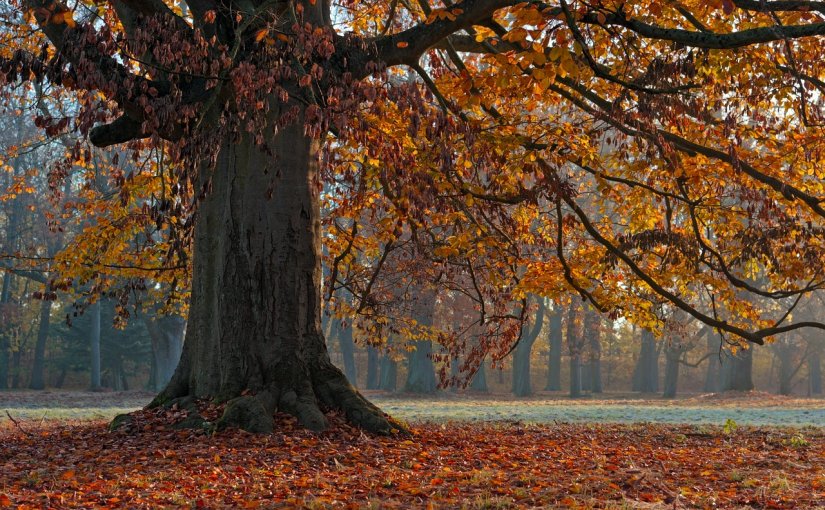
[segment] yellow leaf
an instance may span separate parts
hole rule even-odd
[[[263,28],[259,30],[258,30],[255,35],[255,40],[256,42],[260,42],[262,40],[266,37],[268,33],[268,29],[267,28]]]

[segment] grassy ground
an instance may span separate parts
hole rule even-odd
[[[602,397],[571,400],[559,394],[543,393],[531,398],[513,399],[505,394],[489,396],[443,393],[432,398],[392,395],[367,391],[368,397],[390,414],[406,421],[519,421],[528,423],[581,422],[610,423],[636,423],[643,422],[723,425],[729,418],[739,424],[759,426],[769,425],[810,426],[825,425],[825,399],[790,398],[759,392],[694,395],[671,400],[626,394],[608,394]],[[48,420],[103,420],[141,408],[149,402],[153,395],[146,392],[119,392],[15,391],[0,393],[0,424],[10,421],[5,411],[16,419],[29,421]]]

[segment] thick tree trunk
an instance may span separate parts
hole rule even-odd
[[[812,352],[807,359],[809,387],[809,393],[812,395],[819,395],[823,393],[821,361],[821,356],[819,352]]]
[[[275,426],[272,415],[277,409],[297,416],[303,426],[318,431],[328,426],[323,410],[340,409],[350,422],[373,432],[388,434],[400,427],[360,395],[329,358],[321,327],[321,296],[320,221],[317,143],[305,135],[302,114],[295,123],[282,127],[263,151],[246,133],[234,141],[230,135],[220,149],[215,169],[201,178],[200,186],[210,190],[198,205],[193,250],[193,274],[189,320],[181,360],[170,383],[154,402],[155,406],[183,396],[210,397],[229,403],[217,427],[238,426],[251,431],[268,432]]]
[[[556,308],[551,312],[549,323],[548,342],[549,346],[548,359],[548,371],[547,382],[545,390],[550,391],[561,391],[561,368],[562,346],[562,313],[556,304]]]
[[[377,348],[373,346],[367,346],[367,360],[366,389],[371,390],[379,389],[380,384],[379,363],[379,353]]]
[[[92,304],[89,311],[91,322],[90,334],[89,338],[91,358],[90,362],[91,370],[90,390],[96,391],[101,389],[101,319],[101,304],[99,300]]]
[[[634,373],[633,382],[633,391],[645,393],[655,393],[659,391],[658,380],[659,382],[659,370],[658,366],[659,358],[659,351],[653,333],[643,328],[641,336],[641,340],[640,353]]]
[[[34,353],[34,359],[29,387],[30,389],[41,390],[45,388],[45,349],[48,338],[50,325],[50,315],[53,301],[44,298],[41,302],[40,314],[37,337]],[[48,293],[51,289],[47,284],[46,290]]]
[[[179,362],[182,353],[184,336],[186,328],[186,319],[178,315],[166,315],[158,317],[145,319],[144,323],[149,333],[152,344],[152,361],[153,369],[152,380],[154,389],[159,390],[165,387],[170,380]]]
[[[393,392],[397,390],[397,383],[398,363],[389,354],[385,354],[381,360],[379,387],[382,391]]]

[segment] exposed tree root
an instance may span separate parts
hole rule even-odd
[[[361,395],[348,381],[341,371],[329,363],[314,367],[313,374],[313,384],[316,396],[323,405],[330,408],[342,411],[350,423],[375,434],[384,435],[407,434],[408,430],[405,426],[385,413]]]
[[[176,428],[212,428],[220,430],[230,427],[237,427],[253,433],[271,433],[275,426],[274,413],[280,411],[295,416],[301,426],[313,431],[323,431],[329,425],[323,411],[340,411],[350,423],[372,433],[382,435],[407,434],[407,427],[387,415],[361,395],[349,382],[341,371],[330,362],[326,356],[321,356],[308,365],[297,360],[274,367],[272,372],[278,374],[278,381],[259,389],[249,388],[250,394],[221,395],[224,398],[211,398],[215,402],[227,402],[223,414],[213,425],[199,414],[195,401],[197,397],[189,394],[188,373],[184,360],[165,389],[148,405],[148,409],[159,407],[185,409],[189,416],[182,422],[175,424]]]
[[[274,424],[273,413],[269,411],[264,407],[259,399],[254,396],[241,396],[227,402],[224,412],[220,419],[216,423],[216,429],[219,431],[229,427],[237,427],[252,433],[271,433],[274,429]]]

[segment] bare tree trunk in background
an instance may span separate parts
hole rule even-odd
[[[791,395],[793,387],[794,368],[793,351],[798,347],[794,344],[784,342],[779,340],[770,346],[779,362],[778,385],[778,391],[780,395]]]
[[[377,348],[371,345],[367,347],[367,370],[365,387],[369,390],[379,389],[380,382],[379,375],[379,354]]]
[[[436,392],[437,388],[437,383],[434,366],[431,356],[432,350],[432,341],[420,341],[415,343],[415,349],[408,354],[408,371],[404,391],[409,393],[432,394]]]
[[[152,378],[153,388],[157,391],[162,390],[170,380],[179,362],[182,353],[183,343],[186,327],[186,321],[182,316],[175,314],[149,318],[144,317],[144,323],[149,333],[152,344],[152,361],[153,371]]]
[[[512,385],[511,390],[515,396],[521,397],[532,395],[531,374],[530,365],[532,349],[540,333],[544,321],[545,309],[545,305],[544,300],[540,298],[536,315],[531,328],[522,337],[513,353]]]
[[[342,356],[344,373],[353,386],[357,386],[357,369],[355,361],[355,346],[353,338],[353,328],[351,323],[347,320],[344,324],[338,319],[334,317],[330,319],[330,338],[326,339],[329,341],[335,338],[338,340],[339,346]]]
[[[823,393],[821,361],[821,353],[818,351],[814,351],[807,358],[809,386],[809,394],[814,395],[820,395]]]
[[[45,351],[49,333],[50,323],[50,315],[53,301],[44,296],[44,298],[41,302],[40,314],[37,337],[34,354],[34,359],[29,387],[30,389],[41,390],[45,388]],[[51,291],[51,287],[47,283],[45,295]]]
[[[654,336],[652,332],[646,329],[642,329],[640,352],[634,372],[633,383],[633,391],[645,393],[657,393],[659,390],[659,350]]]
[[[417,341],[415,345],[415,349],[408,354],[408,366],[407,376],[404,388],[404,392],[424,394],[434,394],[437,389],[437,383],[434,364],[431,357],[432,351],[432,341]],[[416,294],[418,300],[413,306],[415,318],[420,325],[432,327],[435,309],[436,299],[435,291],[422,291]]]
[[[397,390],[397,384],[398,362],[388,353],[383,355],[381,359],[380,374],[379,389],[389,392],[393,392]]]
[[[752,377],[753,355],[753,347],[746,349],[741,349],[734,355],[730,355],[723,357],[722,367],[723,379],[723,390],[746,391],[754,390],[754,386]]]
[[[675,398],[677,394],[677,390],[680,366],[680,359],[684,351],[677,346],[668,344],[665,348],[665,356],[666,360],[664,382],[663,398]]]
[[[11,346],[10,339],[11,333],[9,324],[0,324],[0,331],[0,390],[8,389],[9,385],[9,373],[11,357]],[[3,275],[2,293],[0,295],[0,313],[6,317],[10,317],[10,310],[5,307],[10,306],[10,288],[12,276],[10,272],[6,271]]]
[[[3,249],[9,254],[16,252],[19,245],[21,236],[18,231],[21,215],[24,214],[22,197],[18,196],[8,202],[7,222]],[[0,331],[0,390],[8,389],[10,358],[12,354],[12,346],[10,342],[10,332],[7,324],[1,324]],[[4,271],[3,275],[2,292],[0,296],[0,306],[11,306],[11,286],[13,278],[11,271]],[[22,158],[19,154],[14,160],[11,173],[5,172],[6,180],[5,187],[11,186],[12,180],[20,175],[22,168]],[[19,144],[23,139],[24,114],[20,114],[17,118],[17,140]],[[14,353],[17,353],[19,363],[19,345]],[[3,313],[9,314],[9,310],[3,310]]]
[[[550,315],[548,337],[548,369],[547,382],[545,390],[550,391],[561,391],[561,367],[562,345],[563,341],[562,334],[562,311],[560,305],[555,305]]]
[[[603,393],[601,371],[601,329],[600,318],[596,310],[589,306],[585,310],[585,333],[589,346],[588,381],[589,390],[593,393]]]
[[[572,398],[578,398],[582,396],[582,374],[581,357],[583,344],[582,339],[576,334],[576,325],[577,307],[575,303],[571,302],[568,309],[566,329],[566,338],[570,360],[570,369],[569,396]]]
[[[721,391],[722,385],[722,375],[719,351],[720,345],[720,339],[712,334],[708,334],[707,341],[708,364],[704,384],[703,391],[715,393]]]
[[[486,364],[483,358],[476,372],[474,373],[470,383],[469,388],[472,392],[481,393],[488,393],[489,389],[487,384],[486,373]]]
[[[91,370],[90,390],[97,391],[101,389],[101,304],[99,299],[91,305],[89,311],[91,321],[90,334],[89,338],[91,358],[90,362]]]

